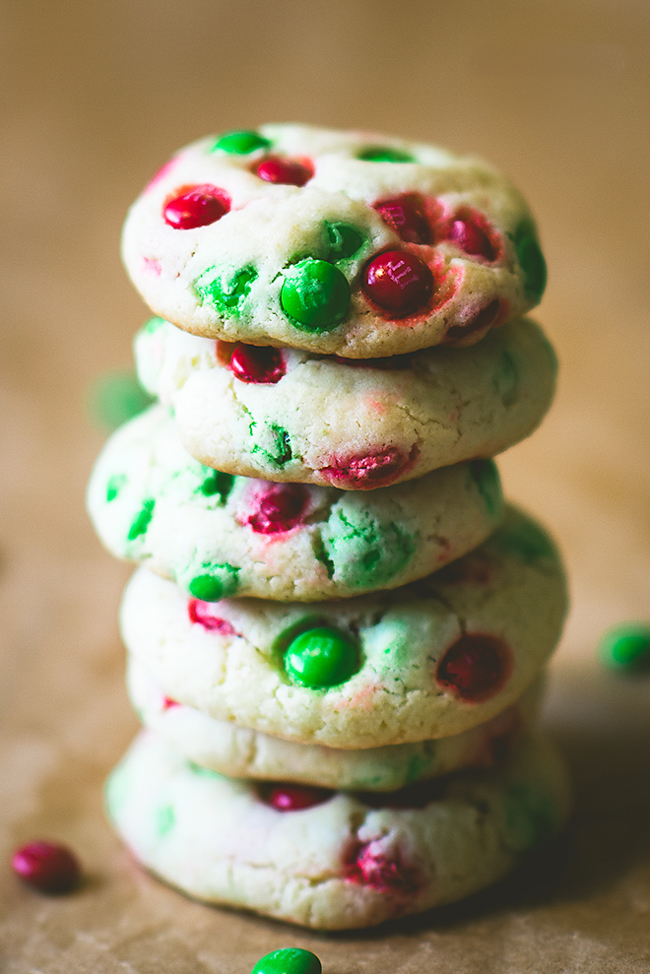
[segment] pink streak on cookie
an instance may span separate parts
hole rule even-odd
[[[169,175],[179,161],[179,157],[176,156],[167,161],[155,174],[145,188],[145,193],[149,191],[161,181]]]
[[[143,257],[143,270],[147,273],[149,273],[155,276],[160,276],[162,269],[160,261],[158,259],[149,257]]]
[[[162,710],[166,711],[175,707],[179,707],[180,705],[178,702],[169,697],[165,696],[162,702]]]
[[[345,484],[357,490],[369,490],[391,484],[413,467],[420,453],[418,446],[414,445],[408,454],[399,448],[390,446],[371,454],[364,454],[345,457],[334,457],[328,466],[321,468],[321,471],[334,486]]]
[[[345,877],[346,881],[360,885],[370,886],[378,892],[389,895],[415,895],[424,885],[422,876],[417,868],[406,866],[398,849],[387,855],[383,840],[374,840],[364,844],[359,844],[353,849],[345,867]]]
[[[239,635],[228,621],[218,616],[214,615],[215,604],[196,599],[190,599],[188,602],[188,615],[191,622],[199,624],[207,630],[219,632],[222,635]]]

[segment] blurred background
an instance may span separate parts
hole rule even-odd
[[[84,484],[104,436],[87,418],[87,391],[106,370],[131,366],[131,337],[148,315],[119,264],[119,232],[127,208],[153,173],[175,149],[200,136],[277,120],[371,129],[482,155],[508,174],[524,192],[536,214],[549,267],[549,287],[538,314],[559,353],[561,372],[557,402],[539,432],[500,460],[506,490],[550,525],[567,557],[573,596],[573,610],[554,668],[547,722],[569,756],[577,782],[577,837],[561,899],[518,908],[509,901],[486,925],[462,914],[445,935],[414,927],[393,956],[389,936],[375,962],[397,967],[442,936],[434,971],[527,970],[539,961],[539,937],[548,949],[548,969],[585,970],[648,970],[642,931],[650,908],[650,845],[645,824],[650,806],[650,683],[619,680],[599,669],[593,651],[601,632],[613,623],[650,617],[649,421],[650,151],[650,5],[642,0],[454,0],[301,0],[256,3],[249,0],[5,0],[0,9],[0,321],[0,598],[2,651],[0,655],[0,842],[3,848],[38,833],[68,835],[86,850],[100,876],[120,854],[101,817],[99,783],[136,728],[126,701],[115,613],[128,570],[101,551],[84,513]],[[10,971],[56,970],[63,949],[53,930],[97,930],[99,902],[107,931],[123,921],[127,900],[140,918],[183,912],[197,943],[214,931],[217,913],[197,911],[143,878],[124,877],[123,862],[112,885],[99,880],[89,906],[45,906],[35,940],[33,902],[12,887],[0,891],[10,918],[0,929]],[[143,955],[109,946],[92,958],[95,970],[149,970],[145,956],[164,970],[185,970],[185,955],[140,932]],[[236,918],[230,935],[268,950],[270,924]],[[68,971],[90,960],[90,933],[80,947],[71,932],[65,944]],[[336,953],[338,968],[356,970],[353,948]],[[492,943],[490,956],[471,954],[472,937]],[[227,971],[230,956],[221,952],[204,969]]]

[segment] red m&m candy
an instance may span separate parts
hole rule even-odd
[[[430,228],[422,203],[416,195],[404,195],[399,197],[386,200],[375,204],[375,208],[382,218],[404,241],[419,244],[429,244],[431,236]]]
[[[367,297],[382,310],[388,312],[388,316],[396,318],[407,316],[424,307],[431,296],[434,286],[433,274],[427,264],[419,257],[407,251],[396,250],[382,253],[373,258],[366,267],[363,280],[363,289]]]
[[[27,884],[41,892],[53,894],[70,892],[80,884],[81,870],[76,856],[64,845],[40,840],[31,842],[20,848],[13,854],[11,863],[14,873]]]
[[[270,347],[259,347],[242,344],[237,344],[231,354],[229,365],[235,375],[242,381],[248,383],[260,383],[273,384],[278,382],[285,373],[285,366],[281,350]]]
[[[273,485],[260,501],[258,510],[249,517],[248,522],[256,533],[269,534],[287,531],[299,524],[306,509],[309,501],[309,492],[305,485],[289,483]]]
[[[494,260],[495,254],[494,248],[486,232],[474,221],[468,218],[464,219],[458,218],[451,223],[448,234],[448,239],[456,244],[466,253],[472,256],[479,256],[489,261]]]
[[[271,156],[261,161],[254,169],[255,174],[260,178],[270,183],[292,185],[299,187],[303,186],[313,177],[313,169],[305,163],[300,161]]]
[[[163,212],[163,216],[167,224],[176,229],[191,229],[211,224],[222,218],[230,209],[230,198],[224,191],[210,185],[187,187],[178,195],[166,203]]]
[[[270,787],[264,795],[264,800],[277,811],[285,812],[302,810],[327,801],[333,793],[327,789],[301,785],[283,784]]]
[[[486,634],[465,634],[458,639],[446,652],[438,666],[436,677],[437,682],[453,691],[458,697],[467,702],[482,702],[495,695],[503,686],[510,675],[511,665],[511,654],[506,644],[500,638]]]

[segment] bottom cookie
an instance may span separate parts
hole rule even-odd
[[[278,786],[229,778],[191,764],[150,732],[142,732],[109,779],[106,795],[110,818],[137,858],[161,878],[197,899],[247,909],[312,928],[328,930],[364,927],[464,898],[502,877],[530,850],[559,831],[568,815],[569,791],[565,769],[554,748],[539,735],[526,735],[507,759],[490,771],[464,771],[386,796]]]

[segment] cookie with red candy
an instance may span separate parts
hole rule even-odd
[[[473,458],[493,456],[531,433],[546,413],[553,397],[557,364],[553,350],[538,325],[529,319],[513,320],[470,349],[434,348],[386,359],[358,360],[327,357],[300,350],[225,343],[190,335],[155,317],[136,336],[135,347],[138,374],[148,391],[173,407],[183,445],[201,462],[226,472],[276,481],[332,485],[343,490],[366,491],[420,477],[437,468]]]
[[[429,574],[478,545],[498,524],[503,513],[499,475],[492,460],[477,460],[433,471],[420,479],[369,492],[340,491],[333,487],[271,482],[234,476],[201,465],[182,448],[174,419],[165,406],[155,406],[126,424],[109,439],[96,464],[88,486],[88,509],[100,538],[114,555],[146,564],[148,568],[177,581],[190,594],[209,601],[230,595],[301,601],[342,598],[381,588],[393,588]]]
[[[345,132],[288,123],[205,138],[179,151],[155,176],[130,210],[123,232],[123,257],[133,283],[152,310],[184,329],[199,335],[262,346],[291,347],[355,358],[389,356],[441,344],[473,344],[507,319],[523,314],[540,302],[547,274],[533,219],[522,196],[509,181],[484,162],[431,146],[363,132]]]
[[[461,899],[497,880],[560,831],[568,815],[570,800],[566,771],[554,748],[542,736],[527,735],[504,762],[486,771],[461,772],[388,795],[342,792],[283,783],[265,784],[226,777],[186,762],[176,750],[146,731],[136,741],[108,781],[107,806],[113,824],[134,855],[149,870],[196,899],[241,908],[316,929],[329,930],[366,927]]]
[[[126,588],[121,615],[122,634],[127,647],[165,696],[217,718],[298,743],[356,749],[417,742],[461,733],[488,720],[515,702],[541,671],[559,639],[567,603],[566,585],[560,557],[547,535],[529,518],[510,508],[501,527],[477,549],[430,576],[397,589],[334,602],[302,603],[228,597],[212,603],[188,597],[178,586],[140,567]]]
[[[542,700],[544,680],[539,677],[515,703],[491,719],[460,734],[431,740],[363,749],[345,749],[297,743],[220,720],[166,696],[140,663],[132,656],[127,669],[127,687],[132,704],[141,722],[194,764],[233,777],[290,782],[294,784],[337,789],[388,792],[464,768],[490,768],[507,755],[526,730],[531,728],[539,713]]]

